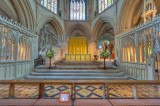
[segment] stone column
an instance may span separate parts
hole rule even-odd
[[[92,56],[97,55],[98,55],[97,50],[97,41],[90,41],[88,44],[88,54],[91,54],[91,60],[92,60],[95,58]]]
[[[61,50],[61,58],[64,59],[65,59],[65,54],[68,54],[68,42],[67,41],[63,41],[62,43]]]
[[[54,58],[52,60],[53,62],[56,61],[63,59],[61,57],[61,47],[55,46],[54,48],[56,53]]]
[[[117,51],[118,47],[117,43],[119,42],[117,37],[115,37],[115,58],[118,57],[118,49]]]
[[[62,0],[58,0],[58,14],[61,18],[62,16]]]
[[[18,67],[17,61],[18,51],[18,46],[19,36],[20,36],[18,31],[17,30],[15,39],[15,43],[14,48],[15,46],[14,53],[15,65],[14,76],[15,78],[19,76],[17,75]]]
[[[61,16],[64,20],[64,4],[63,0],[60,0],[61,6]]]
[[[2,28],[1,26],[0,38],[0,45],[2,45],[2,37],[3,31],[2,33]],[[1,58],[2,50],[2,46],[0,46],[0,61],[1,63]]]

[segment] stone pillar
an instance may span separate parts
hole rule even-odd
[[[61,18],[62,16],[62,0],[58,0],[58,14]]]
[[[14,76],[15,78],[19,76],[17,74],[18,68],[17,60],[18,52],[18,47],[19,35],[20,37],[18,30],[16,33],[15,43],[14,47],[15,45],[14,53],[15,65]]]
[[[147,65],[148,63],[147,68],[146,72],[147,71],[148,72],[147,76],[148,74],[147,78],[149,78],[146,80],[156,80],[156,79],[155,75],[156,77],[155,72],[155,63],[154,59],[149,59],[151,60],[147,59]]]
[[[148,71],[148,79],[145,80],[154,80],[155,78],[154,79],[155,76],[153,74],[153,67],[150,65],[147,66],[148,70],[145,71]]]
[[[114,46],[115,50],[115,59],[118,55],[118,50],[116,49],[118,49],[117,45],[118,47],[117,42],[118,44],[118,39],[119,38],[115,37],[115,48]]]
[[[4,80],[5,78],[4,74],[5,76],[4,71],[4,70],[1,64],[0,65],[0,80]],[[2,33],[3,35],[2,31],[2,27],[1,26],[0,39],[0,45],[2,45]],[[2,46],[0,46],[0,64],[1,62],[1,58],[2,50]]]
[[[88,44],[88,54],[91,54],[91,60],[95,59],[94,58],[93,55],[98,55],[97,50],[97,41],[90,41]]]
[[[2,33],[2,28],[1,26],[0,38],[0,45],[2,45],[2,37],[3,31]],[[2,50],[2,46],[0,46],[0,61],[1,63],[1,58]]]
[[[55,46],[54,48],[56,53],[54,59],[53,57],[52,61],[57,61],[62,59],[61,56],[61,47]]]
[[[36,38],[32,38],[34,39],[34,43],[32,40],[33,53],[33,56],[31,56],[35,59],[38,58],[38,41],[39,37],[37,35]]]
[[[61,6],[61,16],[64,20],[64,4],[63,0],[60,0]]]
[[[68,54],[68,42],[67,41],[63,41],[62,43],[61,50],[61,59],[65,59],[65,54]]]
[[[160,85],[158,86],[159,90],[159,96],[157,97],[160,97]]]

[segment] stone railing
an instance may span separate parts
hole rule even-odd
[[[130,76],[132,78],[139,80],[147,80],[148,79],[148,75],[146,74],[148,74],[145,69],[145,67],[146,65],[142,63],[138,64],[138,63],[124,62],[121,63],[122,70],[126,72],[126,74]]]
[[[33,37],[37,37],[34,31],[29,29],[17,22],[12,20],[13,19],[9,19],[1,15],[0,16],[0,25],[4,25],[11,28],[11,29],[18,30],[22,33],[24,33],[28,35]]]
[[[33,80],[35,81],[29,80],[12,80],[8,81],[0,81],[0,98],[15,98],[13,99],[20,98],[51,98],[53,99],[60,95],[61,92],[65,93],[70,93],[70,98],[73,99],[79,98],[77,94],[77,93],[84,92],[85,96],[88,88],[89,90],[87,94],[88,95],[92,94],[98,95],[102,95],[98,98],[106,99],[115,98],[131,98],[135,99],[140,98],[160,98],[160,81],[139,81],[131,80],[121,81],[117,80],[107,81],[60,81],[40,80]],[[55,90],[53,89],[56,89],[56,97],[51,97],[53,96],[47,97],[45,96],[47,95],[51,95],[52,93],[47,91],[48,89],[54,92]],[[60,85],[64,88],[57,88],[55,87],[59,85]],[[83,88],[83,86],[87,86],[87,89]],[[63,90],[63,89],[69,89],[65,92]],[[80,97],[83,98],[91,98],[86,96],[87,97]],[[100,86],[100,88],[95,88],[98,86]],[[32,87],[33,93],[31,90]],[[98,97],[95,97],[93,98],[97,98]],[[90,86],[91,88],[91,89],[89,88]],[[98,91],[95,90],[98,89]],[[93,91],[93,92],[90,91],[94,90]]]
[[[35,49],[37,49],[34,42],[35,42],[38,37],[36,36],[35,32],[14,21],[11,19],[9,19],[1,15],[0,16],[0,45],[3,44],[0,47],[0,80],[8,80],[15,79],[23,77],[31,71],[33,70],[34,66],[33,56]],[[20,49],[20,45],[22,42],[23,47],[23,51],[24,49],[26,50],[21,52],[23,52],[23,56],[21,56],[21,59],[19,58],[21,53],[19,52],[22,47]]]
[[[155,55],[156,57],[157,53],[160,53],[160,44],[159,46],[160,38],[160,15],[157,15],[155,18],[145,24],[140,24],[142,25],[137,26],[126,32],[116,35],[115,42],[116,42],[115,47],[116,45],[116,55],[118,58],[118,62],[120,63],[121,69],[122,69],[130,76],[136,78],[134,79],[149,80],[154,80],[155,78]],[[134,75],[134,72],[136,72],[136,75]],[[140,74],[137,74],[138,73]]]

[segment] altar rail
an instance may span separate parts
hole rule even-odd
[[[1,86],[0,93],[0,97],[3,98],[11,98],[15,99],[17,98],[24,99],[23,95],[26,95],[26,94],[25,93],[28,93],[27,95],[31,95],[32,90],[34,95],[35,92],[36,96],[26,98],[46,98],[44,97],[45,93],[45,89],[44,91],[46,85],[63,85],[63,89],[65,88],[64,85],[70,86],[71,87],[70,90],[71,98],[78,98],[77,95],[78,92],[79,94],[79,89],[81,88],[76,89],[76,86],[80,86],[81,87],[87,85],[89,90],[95,89],[95,92],[92,94],[98,93],[102,93],[102,96],[101,98],[105,99],[114,98],[131,98],[135,99],[140,98],[160,98],[160,81],[142,81],[130,80],[122,81],[118,80],[100,81],[61,81],[41,80],[42,81],[35,80],[37,81],[29,80],[8,80],[4,81],[0,81],[0,88]],[[20,85],[24,85],[26,89],[26,85],[29,86],[33,86],[34,84],[34,87],[37,86],[37,89],[34,89],[31,87],[28,89],[26,91],[21,89]],[[102,87],[98,89],[102,89],[102,92],[100,91],[96,91],[96,88],[92,87],[94,88],[90,89],[91,85],[97,85],[95,86],[101,85]],[[7,84],[8,88],[8,97],[3,97],[4,95],[2,94],[7,94],[6,89],[7,91],[7,87],[5,87]],[[120,96],[113,97],[113,95],[115,95],[120,92]],[[115,94],[113,94],[114,90],[114,87],[116,87],[116,91]],[[16,95],[20,95],[20,93],[22,96],[18,97],[14,96]],[[20,91],[16,88],[14,88],[18,86],[19,89],[20,87]],[[36,93],[34,90],[37,90],[37,95]],[[51,87],[50,87],[46,89],[51,89]],[[63,92],[61,88],[60,92]],[[4,92],[2,88],[3,87],[4,87],[4,88]],[[145,94],[149,94],[145,96],[144,96]],[[24,93],[22,93],[22,95],[21,92],[26,92]],[[60,89],[59,87],[57,90]],[[47,93],[48,95],[48,90]],[[143,87],[144,85],[144,89]],[[51,96],[50,98],[52,98]],[[123,94],[124,93],[126,94]]]
[[[65,60],[68,61],[91,61],[91,54],[66,54],[65,56]]]

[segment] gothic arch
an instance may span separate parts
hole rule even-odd
[[[105,34],[106,33],[110,33],[110,35],[114,36],[114,28],[115,24],[112,18],[109,17],[107,18],[108,17],[104,18],[100,17],[94,24],[92,28],[91,27],[92,35],[92,39],[96,41],[99,39],[97,38],[99,38]],[[111,22],[113,23],[110,23]]]
[[[124,4],[122,5],[120,13],[118,18],[117,27],[117,32],[122,33],[120,32],[125,32],[127,30],[132,28],[133,27],[138,25],[139,24],[141,23],[138,23],[141,16],[141,14],[143,10],[143,0],[126,0],[122,3]]]
[[[51,23],[54,27],[56,29],[56,33],[58,37],[59,40],[62,40],[63,38],[63,33],[64,29],[63,31],[64,27],[63,29],[63,24],[60,24],[63,22],[61,22],[54,17],[43,17],[43,18],[39,20],[38,25],[37,29],[38,27],[37,31],[41,31],[40,30],[43,26],[43,25],[47,23]]]
[[[3,0],[1,4],[2,4],[0,8],[0,11],[4,13],[2,14],[9,18],[13,19],[13,20],[18,22],[19,23],[20,23],[30,29],[34,30],[35,18],[33,11],[33,6],[32,8],[31,3],[35,3],[36,5],[36,2],[34,1],[30,2],[32,1],[24,0]]]
[[[71,36],[74,34],[78,33],[79,34],[87,37],[88,39],[90,37],[90,33],[88,28],[83,25],[79,24],[76,24],[72,26],[68,32],[68,35]]]

